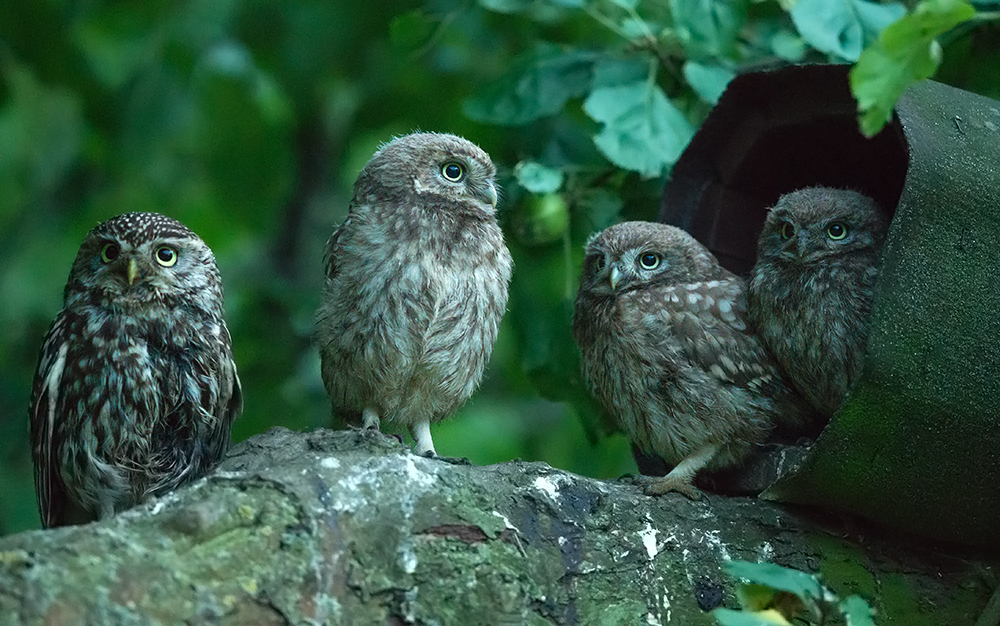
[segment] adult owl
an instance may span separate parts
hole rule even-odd
[[[803,424],[807,416],[798,397],[784,381],[779,370],[747,323],[743,281],[720,266],[711,253],[686,232],[664,224],[626,221],[598,233],[589,240],[573,318],[573,334],[581,352],[584,377],[597,398],[617,420],[632,443],[644,453],[658,455],[674,468],[664,477],[642,477],[649,495],[676,491],[692,497],[698,495],[692,481],[701,469],[721,469],[739,464],[779,423],[791,425]]]
[[[784,195],[768,213],[758,244],[757,258],[748,286],[748,303],[750,319],[790,380],[811,403],[817,412],[828,419],[841,405],[848,391],[861,374],[874,292],[879,275],[881,252],[888,225],[886,217],[871,198],[853,191],[822,187],[810,187]]]
[[[51,527],[102,519],[196,479],[210,470],[228,448],[231,424],[242,408],[242,394],[223,313],[223,287],[212,251],[197,235],[176,220],[155,213],[129,213],[110,219],[87,233],[74,262],[65,288],[63,306],[45,336],[34,381],[30,414],[36,493],[43,526]]]
[[[415,133],[393,139],[379,149],[358,176],[347,219],[332,233],[325,250],[326,288],[317,316],[315,334],[321,357],[322,376],[335,414],[349,423],[361,422],[365,427],[377,429],[382,419],[407,425],[419,454],[436,455],[429,425],[452,414],[472,395],[480,380],[491,353],[506,304],[513,263],[496,218],[497,193],[494,164],[483,150],[461,137],[447,134]]]

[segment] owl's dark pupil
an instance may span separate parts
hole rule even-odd
[[[794,228],[791,224],[787,222],[782,225],[781,231],[781,235],[782,239],[786,240],[791,238],[794,234]]]
[[[176,263],[177,257],[177,253],[173,248],[166,246],[162,246],[156,250],[155,255],[158,261],[161,265],[169,267]]]
[[[640,259],[640,263],[644,269],[653,269],[658,266],[660,261],[660,257],[656,254],[652,253],[644,253]]]
[[[458,181],[463,175],[463,169],[459,164],[453,163],[449,163],[444,166],[442,170],[444,177],[450,181]]]
[[[836,223],[830,225],[827,230],[828,234],[831,238],[836,240],[843,239],[846,235],[846,228],[842,224]]]
[[[106,243],[102,249],[101,254],[101,259],[103,263],[109,263],[114,261],[119,255],[120,249],[118,245],[113,243]]]
[[[596,258],[596,267],[598,271],[600,271],[604,269],[606,262],[603,256],[601,256]]]

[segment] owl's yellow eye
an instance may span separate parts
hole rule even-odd
[[[642,268],[648,270],[656,269],[660,265],[662,258],[659,254],[650,252],[648,252],[641,255],[639,259],[639,263]]]
[[[827,228],[827,233],[830,239],[837,241],[842,240],[848,235],[848,229],[844,224],[837,222],[833,222]]]
[[[786,222],[781,225],[780,235],[782,240],[786,240],[791,239],[794,235],[794,227],[790,222]]]
[[[460,163],[454,162],[449,162],[442,165],[441,172],[445,179],[452,182],[459,182],[466,176],[465,168]]]
[[[120,251],[119,245],[115,243],[106,243],[103,247],[100,254],[101,262],[105,264],[109,264],[118,258]]]
[[[172,247],[164,245],[157,248],[154,256],[158,264],[164,267],[170,267],[176,264],[178,257],[177,251]]]

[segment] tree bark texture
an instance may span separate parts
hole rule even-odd
[[[0,539],[0,624],[97,625],[191,624],[264,625],[306,624],[551,625],[715,625],[709,609],[722,605],[735,607],[735,583],[722,570],[726,559],[764,560],[823,574],[826,584],[842,595],[860,594],[876,607],[878,625],[957,626],[974,623],[996,583],[997,558],[888,536],[850,519],[784,507],[759,499],[712,496],[694,502],[675,494],[651,499],[628,481],[600,481],[563,472],[542,463],[510,462],[481,468],[412,455],[404,446],[372,432],[321,430],[304,434],[278,428],[239,444],[213,475],[175,493],[102,522],[77,527],[27,532]]]

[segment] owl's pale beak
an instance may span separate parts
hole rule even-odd
[[[138,267],[137,262],[135,258],[130,258],[128,263],[127,270],[127,278],[129,286],[133,285],[135,279],[138,273]]]
[[[800,229],[796,234],[796,247],[795,251],[797,256],[801,258],[811,247],[809,240],[809,234],[806,229]]]
[[[487,190],[487,193],[490,200],[490,203],[495,209],[498,201],[498,193],[495,185],[493,182],[489,182]]]
[[[609,276],[609,281],[612,291],[616,289],[617,285],[623,277],[623,273],[619,269],[617,265],[612,265],[610,269]]]

